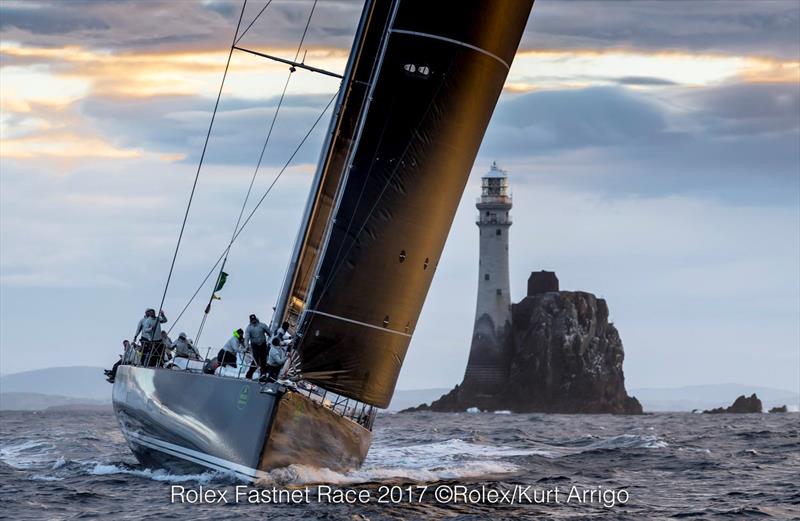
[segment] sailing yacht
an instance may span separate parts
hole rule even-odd
[[[462,193],[531,11],[533,0],[462,0],[458,1],[366,0],[362,12],[278,302],[272,322],[272,330],[287,320],[295,330],[296,369],[288,381],[262,383],[230,376],[207,374],[190,366],[179,370],[128,363],[119,366],[113,388],[113,403],[118,422],[134,455],[144,464],[183,471],[202,467],[232,472],[243,480],[254,481],[276,468],[298,463],[340,471],[359,467],[367,456],[377,410],[388,406]],[[314,68],[282,58],[291,67]]]

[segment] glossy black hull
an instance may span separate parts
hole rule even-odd
[[[244,481],[255,481],[274,468],[296,463],[342,471],[359,466],[366,455],[372,433],[354,422],[335,414],[309,399],[278,384],[261,384],[248,380],[222,377],[168,369],[119,366],[113,390],[113,405],[121,429],[134,455],[143,465],[183,473],[211,469],[231,472]],[[329,434],[326,440],[316,435],[325,428]]]

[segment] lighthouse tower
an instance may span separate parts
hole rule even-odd
[[[480,244],[478,290],[475,320],[469,360],[463,385],[476,390],[491,390],[506,377],[506,366],[503,354],[503,341],[510,326],[511,310],[508,255],[510,220],[512,199],[509,193],[507,172],[501,170],[494,161],[488,173],[482,177],[482,193],[476,204],[479,213],[476,223],[479,229],[479,240]]]

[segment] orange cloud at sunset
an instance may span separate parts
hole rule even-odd
[[[0,152],[0,156],[17,159],[46,158],[78,159],[82,158],[127,159],[140,157],[144,154],[139,150],[118,148],[106,141],[97,137],[85,136],[67,131],[65,132],[50,133],[40,136],[34,135],[10,139],[4,139]]]
[[[110,53],[71,46],[58,49],[26,47],[4,44],[0,48],[0,54],[6,59],[15,59],[27,65],[15,66],[14,70],[44,70],[56,81],[81,81],[89,85],[95,95],[134,97],[162,95],[213,95],[219,83],[225,64],[226,55],[225,50],[151,53]],[[232,58],[229,94],[249,98],[272,95],[285,79],[286,65],[236,52]],[[345,52],[337,49],[310,49],[305,59],[316,66],[332,70],[343,70],[347,56]],[[319,92],[318,80],[309,81],[309,74],[297,74],[293,80],[301,91]],[[292,56],[294,51],[286,49],[259,49],[259,51],[279,56]],[[325,93],[335,88],[323,83]]]
[[[674,84],[694,87],[707,86],[729,82],[790,83],[800,81],[800,61],[783,61],[769,57],[663,51],[652,52],[626,49],[617,49],[536,50],[520,50],[515,59],[506,89],[511,92],[527,92],[539,88],[580,88],[595,84],[614,83],[623,78],[647,78],[655,84]]]
[[[2,156],[23,159],[42,157],[97,158],[133,158],[143,154],[143,150],[117,147],[88,127],[75,104],[92,98],[110,98],[117,102],[159,96],[215,97],[227,56],[224,49],[152,52],[111,52],[71,45],[58,48],[24,46],[6,41],[0,45],[3,81],[0,87],[0,103],[4,116],[0,121],[0,131],[3,137]],[[759,83],[791,83],[800,80],[800,62],[757,56],[621,49],[529,49],[520,51],[515,59],[505,90],[515,94],[541,90],[568,90],[622,83],[632,89],[672,86],[704,87],[734,82]],[[264,100],[281,93],[287,73],[285,65],[235,51],[225,89],[225,97]],[[338,89],[339,81],[298,70],[292,77],[288,94],[309,94],[330,93]],[[306,62],[328,70],[343,71],[347,57],[344,49],[317,47],[307,51]],[[295,50],[288,48],[264,48],[259,50],[273,55],[293,57]],[[178,161],[185,157],[183,153],[165,153],[148,150],[164,161]]]

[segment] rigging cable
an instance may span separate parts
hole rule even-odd
[[[255,168],[248,187],[247,191],[234,227],[230,241],[221,264],[217,281],[220,281],[226,265],[230,251],[236,236],[250,196],[266,150],[272,134],[286,94],[292,75],[296,69],[290,66],[288,75],[274,113]],[[305,25],[294,59],[296,61],[304,43],[318,0],[314,0]],[[216,288],[215,284],[206,307],[197,333],[195,337],[195,342],[199,342],[205,324],[209,314],[214,297]],[[269,5],[272,0],[269,0],[245,30],[239,38],[240,39]]]
[[[234,242],[250,221],[255,213],[264,201],[269,193],[294,159],[297,154],[328,110],[337,96],[338,92],[333,95],[315,121],[296,147],[275,178],[248,215],[234,236]],[[188,308],[207,282],[227,253],[230,245],[222,252],[180,313],[173,322],[168,332],[169,334],[185,313]]]
[[[219,281],[226,265],[229,254],[243,215],[259,170],[277,118],[280,110],[288,87],[292,72],[290,71],[281,94],[266,137],[262,147],[261,152],[242,205],[232,233],[231,239],[226,249],[225,254],[220,267],[217,281]],[[198,343],[206,321],[210,311],[210,307],[213,301],[216,288],[216,284],[212,291],[197,333],[194,340]]]
[[[250,23],[242,32],[235,41],[234,46],[238,44],[247,32],[266,9],[272,2],[272,0],[268,0],[259,12]]]
[[[235,44],[247,2],[247,0],[244,0],[230,49],[223,75],[207,132],[196,173],[183,219],[173,257],[159,307],[159,311],[163,308],[183,236],[196,189],[200,173],[218,108],[225,81],[229,68]]]

